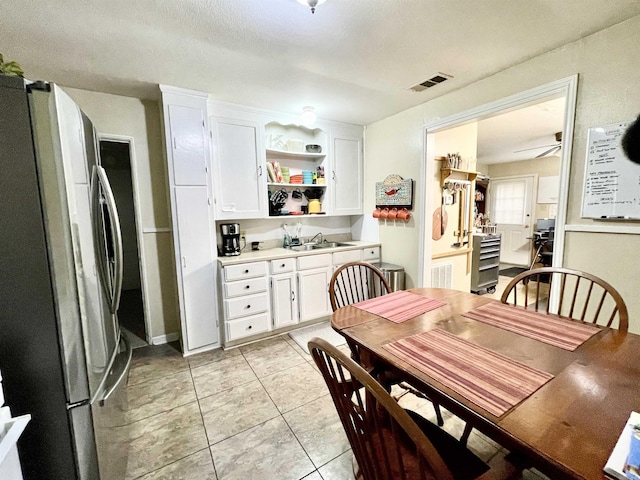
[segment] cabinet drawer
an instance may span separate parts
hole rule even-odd
[[[224,267],[225,280],[228,281],[240,280],[245,278],[249,278],[263,276],[267,275],[267,266],[266,262],[255,262],[243,264],[233,265]]]
[[[494,267],[485,269],[480,271],[478,277],[478,287],[483,288],[489,286],[496,285],[498,281],[499,271],[499,265]]]
[[[333,253],[333,265],[341,265],[345,263],[352,262],[358,262],[362,260],[362,250],[348,250],[350,251],[338,252]]]
[[[236,320],[229,321],[225,323],[227,340],[231,341],[246,337],[265,332],[269,330],[269,315],[264,313]]]
[[[380,258],[380,247],[371,247],[363,249],[363,260],[366,261]]]
[[[312,255],[300,257],[297,258],[297,268],[300,270],[327,267],[331,266],[332,259],[331,254],[321,254],[317,255]]]
[[[268,287],[267,276],[263,277],[253,278],[247,280],[227,283],[224,283],[224,288],[225,298],[229,298],[258,293],[267,291]]]
[[[259,294],[239,297],[233,299],[225,300],[227,319],[231,319],[251,315],[268,311],[269,307],[269,297],[268,292]]]
[[[274,274],[293,272],[295,268],[295,258],[284,258],[286,259],[272,260],[270,263],[271,273]]]

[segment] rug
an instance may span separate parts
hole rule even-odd
[[[499,275],[504,276],[513,277],[511,278],[515,277],[521,273],[528,270],[527,268],[517,267],[513,267],[502,270],[499,271]]]
[[[307,345],[309,340],[315,337],[320,337],[327,341],[333,345],[338,346],[346,344],[346,339],[341,335],[332,329],[329,322],[323,322],[295,330],[289,333],[289,335],[306,353],[310,353]]]

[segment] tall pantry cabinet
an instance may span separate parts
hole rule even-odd
[[[207,115],[207,94],[161,85],[162,101],[173,234],[183,349],[185,356],[220,346],[216,296],[216,244],[211,177],[209,171],[211,167]]]

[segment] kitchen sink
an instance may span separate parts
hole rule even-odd
[[[292,246],[291,249],[295,251],[310,251],[320,249],[333,248],[347,246],[354,246],[348,243],[334,242],[322,242],[324,243],[317,244],[313,243],[309,244],[305,244],[297,246]]]

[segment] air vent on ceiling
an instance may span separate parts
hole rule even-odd
[[[417,92],[420,92],[437,85],[453,77],[450,75],[440,72],[439,72],[428,79],[414,86],[410,87],[410,90]]]

